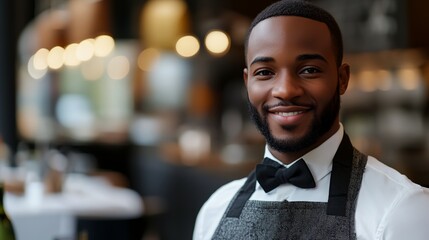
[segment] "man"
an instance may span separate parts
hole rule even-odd
[[[249,106],[252,118],[267,141],[264,159],[247,178],[234,181],[222,187],[211,196],[199,213],[194,231],[194,239],[265,239],[399,239],[429,239],[429,195],[426,189],[413,183],[405,177],[372,157],[367,157],[353,147],[339,120],[340,96],[346,92],[349,78],[349,66],[342,61],[343,51],[341,33],[335,20],[329,13],[306,2],[285,0],[273,4],[261,12],[252,23],[245,46],[246,67],[244,71],[244,80],[248,95]]]

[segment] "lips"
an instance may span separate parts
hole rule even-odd
[[[296,115],[310,110],[312,108],[308,106],[290,105],[292,106],[278,106],[270,107],[266,110],[270,113],[281,115],[288,116]]]
[[[296,111],[294,112],[274,112],[274,114],[286,117],[297,115],[303,113],[303,111]]]
[[[268,114],[272,117],[274,121],[281,125],[297,125],[303,121],[306,115],[312,108],[307,106],[276,106],[274,107],[268,108]]]

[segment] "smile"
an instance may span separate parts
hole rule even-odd
[[[275,112],[276,115],[284,116],[285,117],[293,116],[303,113],[303,111],[296,111],[292,112]]]

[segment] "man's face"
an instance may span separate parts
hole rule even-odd
[[[250,111],[253,119],[259,129],[265,137],[269,146],[274,150],[283,153],[293,152],[303,154],[320,144],[332,135],[339,127],[338,113],[339,109],[339,96],[346,91],[349,75],[349,67],[345,64],[338,68],[336,64],[335,52],[328,27],[323,23],[302,17],[288,16],[281,16],[265,19],[255,26],[250,35],[246,57],[247,67],[244,71],[244,78],[248,94]]]

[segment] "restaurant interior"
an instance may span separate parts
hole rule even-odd
[[[196,216],[202,205],[217,188],[229,181],[246,176],[263,157],[265,142],[249,118],[246,93],[242,77],[244,62],[243,44],[248,26],[259,11],[275,1],[213,0],[18,0],[0,2],[0,132],[0,180],[6,187],[5,205],[19,240],[36,239],[134,239],[138,240],[191,239]],[[418,184],[429,187],[429,13],[429,1],[399,0],[311,0],[332,13],[342,29],[345,49],[345,61],[351,65],[351,77],[347,93],[341,97],[341,120],[355,147],[396,169]]]

